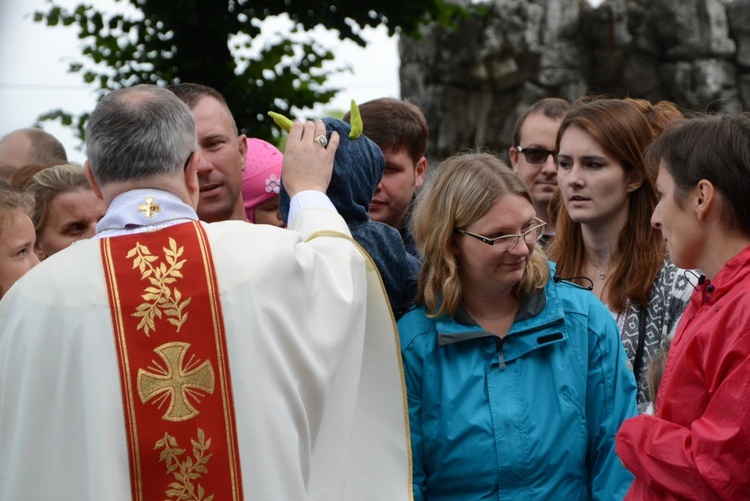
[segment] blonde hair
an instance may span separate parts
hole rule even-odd
[[[49,208],[53,199],[61,194],[77,190],[81,188],[86,189],[90,188],[82,167],[77,164],[70,163],[46,168],[36,173],[26,184],[24,191],[34,198],[34,210],[31,217],[35,230],[39,234],[46,224]]]
[[[7,222],[17,210],[30,217],[33,209],[33,200],[29,195],[6,188],[0,188],[0,232],[1,234]]]
[[[478,152],[459,153],[447,159],[438,167],[436,175],[418,196],[413,215],[411,228],[414,239],[424,260],[424,265],[419,277],[417,302],[425,306],[430,317],[455,314],[462,298],[462,288],[458,274],[458,262],[453,250],[455,231],[470,225],[485,215],[498,200],[507,195],[520,195],[531,203],[531,197],[526,186],[501,159],[488,153]],[[517,295],[523,290],[529,292],[544,288],[549,278],[550,272],[546,257],[537,245],[520,282],[513,291]]]

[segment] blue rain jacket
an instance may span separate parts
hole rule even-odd
[[[513,325],[504,340],[483,330],[462,310],[454,317],[428,318],[422,308],[412,309],[398,322],[408,394],[412,445],[415,500],[534,500],[547,499],[582,500],[621,500],[632,481],[632,475],[622,466],[614,451],[614,437],[623,420],[636,414],[636,385],[611,312],[591,293],[567,282],[550,279],[544,289],[523,297]]]

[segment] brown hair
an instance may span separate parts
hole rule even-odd
[[[618,238],[618,248],[612,257],[613,271],[606,283],[609,288],[609,307],[618,313],[624,310],[629,299],[645,308],[651,288],[665,258],[665,249],[660,232],[650,226],[650,219],[657,202],[657,196],[654,186],[655,178],[646,171],[643,154],[652,138],[652,131],[643,114],[629,102],[617,99],[598,99],[577,106],[563,119],[558,132],[556,144],[559,149],[561,137],[568,128],[575,127],[585,131],[611,155],[619,160],[626,172],[635,171],[643,177],[643,184],[629,194],[629,214],[628,219]],[[555,237],[546,251],[552,260],[557,262],[557,273],[562,277],[582,276],[585,260],[585,249],[580,225],[572,220],[560,197],[556,206],[557,216]]]
[[[429,131],[428,124],[421,110],[415,105],[407,101],[390,98],[379,98],[359,105],[359,109],[363,122],[363,133],[383,150],[389,150],[395,152],[405,151],[415,165],[425,154]],[[345,122],[350,122],[350,111],[343,118]]]
[[[743,113],[730,116],[724,115],[709,115],[696,117],[674,124],[650,145],[646,152],[646,161],[649,166],[649,170],[657,172],[660,164],[664,166],[675,182],[674,198],[677,205],[681,207],[688,192],[703,179],[708,180],[722,193],[725,205],[721,215],[722,221],[729,227],[738,229],[746,234],[750,235],[750,200],[747,195],[750,191],[750,115]]]
[[[412,221],[412,234],[424,259],[424,264],[419,277],[417,303],[425,305],[429,316],[454,315],[462,298],[462,288],[458,275],[458,263],[452,248],[456,229],[467,227],[485,215],[501,197],[511,194],[522,196],[531,203],[531,197],[525,185],[499,157],[486,153],[473,152],[456,154],[444,161],[437,170],[436,176],[418,196]],[[541,248],[537,245],[521,280],[514,291],[518,295],[522,289],[530,292],[544,287],[549,277],[549,266]]]
[[[656,402],[659,387],[663,378],[669,353],[670,347],[669,342],[661,351],[650,360],[647,370],[647,380],[649,395],[652,402]]]
[[[187,104],[192,111],[201,99],[208,96],[217,100],[227,112],[233,125],[235,134],[239,133],[232,113],[225,99],[221,93],[215,89],[205,85],[193,83],[181,83],[167,86],[166,88],[176,95],[182,101]]]
[[[10,186],[17,191],[24,191],[26,186],[34,175],[43,170],[51,166],[46,165],[27,165],[15,171],[10,180]]]
[[[556,119],[562,119],[572,107],[571,103],[561,98],[545,98],[536,102],[523,112],[516,120],[512,133],[512,146],[516,147],[521,146],[521,130],[526,119],[531,115],[536,113],[540,113],[549,118]]]
[[[658,137],[668,125],[678,122],[685,118],[675,103],[668,101],[660,101],[654,104],[644,99],[632,98],[629,97],[622,100],[636,107],[645,117],[651,129],[653,138]]]

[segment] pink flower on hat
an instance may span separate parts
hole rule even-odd
[[[279,194],[280,190],[281,182],[280,184],[280,179],[277,178],[275,174],[271,174],[271,175],[265,182],[266,185],[265,190],[266,192],[271,193]]]

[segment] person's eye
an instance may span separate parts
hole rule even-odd
[[[566,159],[558,159],[558,167],[564,169],[568,169],[572,167],[572,162]]]
[[[67,228],[65,233],[69,235],[77,235],[81,234],[85,232],[86,228],[84,225],[80,224],[75,224]]]
[[[603,164],[600,162],[593,161],[586,163],[586,167],[590,169],[599,169],[603,167]]]

